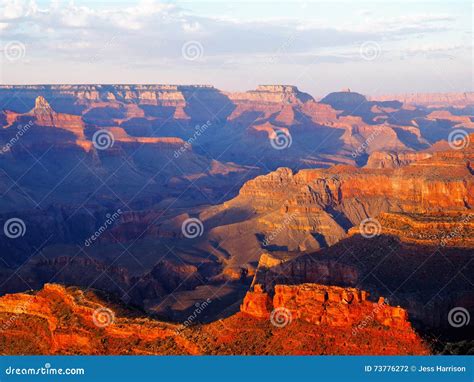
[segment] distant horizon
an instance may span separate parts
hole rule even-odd
[[[290,83],[312,94],[322,95],[341,88],[357,89],[361,94],[451,93],[472,92],[472,6],[470,1],[441,2],[432,0],[405,2],[322,1],[296,2],[263,1],[251,3],[243,1],[220,3],[214,1],[124,0],[116,2],[95,2],[83,0],[64,2],[41,0],[6,0],[0,3],[0,84],[87,84],[212,83],[216,88],[240,91],[255,88],[258,83]]]
[[[52,86],[134,86],[161,86],[194,87],[208,87],[227,93],[240,93],[244,92],[255,91],[258,86],[294,86],[301,92],[306,93],[316,98],[321,98],[333,93],[347,92],[360,94],[366,96],[372,97],[377,96],[398,96],[405,95],[448,94],[467,94],[474,93],[474,90],[444,91],[429,91],[419,92],[415,91],[397,92],[392,92],[366,93],[359,91],[356,89],[335,89],[327,93],[313,93],[303,89],[299,86],[286,83],[272,83],[258,84],[253,88],[243,90],[229,89],[225,89],[212,84],[204,83],[124,83],[87,83],[39,83],[17,84],[0,84],[0,88],[9,87],[20,87],[43,86],[47,87]]]

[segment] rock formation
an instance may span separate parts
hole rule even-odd
[[[430,158],[432,154],[427,152],[383,152],[375,151],[369,155],[367,163],[364,167],[371,168],[396,168],[400,167],[405,166],[413,162],[421,160]]]
[[[184,354],[188,355],[211,354],[428,354],[429,350],[405,320],[403,310],[356,301],[358,291],[348,291],[344,297],[349,300],[350,311],[350,318],[358,325],[353,327],[346,322],[326,321],[316,324],[308,322],[307,317],[295,315],[294,320],[285,327],[275,327],[270,320],[255,318],[242,313],[205,325],[170,324],[140,316],[138,312],[130,310],[99,297],[96,293],[46,283],[42,291],[0,296],[0,342],[3,354],[14,355],[22,354],[85,355],[115,354],[132,355],[149,355],[153,354],[170,355]],[[282,286],[279,295],[288,298],[294,288]],[[326,327],[325,336],[321,336],[322,327]],[[381,342],[380,335],[382,330],[385,338]],[[301,286],[305,291],[312,286]],[[335,297],[331,295],[327,301],[332,301]],[[326,304],[330,311],[334,306]],[[312,298],[307,293],[304,298]]]
[[[320,325],[324,324],[337,327],[357,327],[365,317],[371,317],[374,322],[383,326],[403,330],[410,329],[407,312],[399,307],[393,307],[388,305],[382,297],[377,303],[371,302],[367,299],[369,295],[366,291],[361,291],[354,288],[344,288],[333,286],[314,284],[284,285],[275,285],[273,300],[269,297],[268,293],[264,292],[261,285],[256,284],[253,291],[248,292],[241,306],[241,312],[257,317],[269,318],[273,310],[286,309],[288,316],[292,319],[299,319],[313,324]]]
[[[449,227],[450,213],[462,220],[462,214],[469,214],[474,204],[473,194],[474,186],[470,164],[474,157],[471,150],[452,151],[413,154],[410,165],[400,167],[402,159],[397,156],[396,165],[375,165],[375,159],[370,164],[376,168],[335,167],[328,170],[301,170],[296,173],[287,168],[281,168],[274,172],[248,181],[241,189],[237,197],[219,206],[208,208],[199,215],[203,221],[210,221],[215,228],[210,231],[209,238],[221,243],[230,254],[235,252],[233,237],[239,237],[238,232],[245,231],[248,245],[252,243],[255,253],[267,248],[279,248],[291,251],[306,251],[332,245],[347,236],[347,229],[357,227],[364,219],[375,218],[385,212],[423,216],[431,216],[433,230],[437,221],[445,229]],[[470,226],[466,223],[464,237],[469,237]],[[245,211],[247,218],[243,220],[238,211]],[[391,230],[392,234],[404,235],[402,231]],[[437,232],[434,236],[443,234],[440,227]],[[382,226],[385,221],[381,219]]]

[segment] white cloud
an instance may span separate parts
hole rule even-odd
[[[34,0],[29,1],[21,0],[2,0],[0,3],[0,19],[8,20],[12,20],[17,19],[21,17],[27,17],[33,14],[37,11],[37,6]]]
[[[84,3],[57,0],[41,6],[34,0],[0,0],[0,27],[2,41],[17,40],[24,42],[27,47],[27,59],[33,65],[44,66],[53,61],[56,68],[50,75],[61,73],[66,77],[72,75],[71,67],[85,65],[93,72],[100,69],[117,76],[117,82],[126,81],[121,75],[123,68],[139,71],[145,68],[174,71],[180,75],[190,76],[190,69],[197,68],[196,77],[204,70],[228,70],[232,75],[264,66],[269,77],[297,65],[308,65],[314,62],[333,64],[360,61],[359,46],[363,41],[376,41],[382,46],[384,53],[379,60],[390,60],[396,57],[410,58],[416,56],[431,57],[435,54],[454,56],[465,53],[466,45],[453,50],[452,46],[459,45],[457,38],[450,33],[458,27],[456,17],[448,13],[411,13],[409,8],[404,16],[381,12],[380,7],[353,12],[353,17],[337,17],[326,9],[328,3],[322,4],[321,13],[315,13],[315,17],[296,18],[262,14],[251,18],[229,12],[230,16],[204,16],[170,3],[148,0],[143,0],[136,3],[100,2],[96,5],[78,5]],[[201,60],[190,62],[182,59],[181,46],[189,40],[197,40],[203,45],[204,55]],[[439,34],[446,35],[441,47],[436,39]],[[20,71],[25,69],[6,62],[13,70]],[[427,42],[419,42],[419,35],[427,36]]]

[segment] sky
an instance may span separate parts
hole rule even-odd
[[[119,83],[209,84],[226,91],[241,91],[253,89],[259,84],[291,84],[317,97],[346,88],[369,95],[395,93],[473,91],[473,53],[472,49],[473,7],[470,1],[279,1],[152,1],[88,1],[0,0],[0,84]]]

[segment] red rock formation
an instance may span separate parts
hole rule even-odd
[[[302,285],[298,293],[298,287],[280,286],[278,294],[283,302],[289,305],[296,317],[284,326],[277,327],[265,318],[242,313],[205,325],[191,326],[170,324],[138,316],[136,312],[105,302],[93,293],[55,285],[48,284],[38,293],[6,295],[0,299],[0,343],[4,354],[87,354],[91,355],[106,354],[186,354],[190,355],[205,354],[428,354],[427,348],[406,322],[404,311],[366,302],[362,293],[355,291],[340,291],[331,287],[319,292],[315,286]],[[317,326],[306,314],[320,303],[327,312],[324,316],[332,318],[322,320]],[[348,308],[350,320],[360,319],[360,323],[353,328],[346,319],[336,319],[342,315],[336,308],[336,304]],[[300,303],[309,305],[301,311]],[[384,334],[383,340],[379,337],[382,329]],[[322,301],[314,301],[315,297]]]
[[[398,102],[381,102],[369,101],[362,95],[348,91],[332,93],[318,102],[292,85],[259,85],[257,89],[239,93],[222,92],[210,86],[158,85],[62,85],[41,86],[0,86],[0,93],[8,95],[17,90],[23,99],[19,108],[38,96],[59,100],[58,105],[82,116],[87,123],[103,126],[125,125],[136,132],[132,135],[150,134],[152,126],[164,124],[181,134],[194,123],[216,118],[228,128],[219,132],[219,137],[210,144],[216,151],[223,152],[221,145],[229,140],[239,140],[240,144],[225,152],[225,160],[232,161],[236,157],[247,159],[250,149],[252,157],[261,155],[269,146],[270,135],[259,134],[261,124],[268,123],[288,128],[294,142],[293,149],[285,152],[287,158],[278,157],[273,150],[264,154],[262,161],[267,168],[275,168],[279,166],[298,167],[326,167],[335,163],[354,163],[353,154],[370,153],[377,150],[387,150],[396,151],[425,148],[434,140],[447,138],[449,131],[441,130],[431,135],[431,129],[420,130],[420,125],[432,123],[435,127],[449,121],[455,126],[462,122],[464,127],[473,128],[468,109],[455,115],[445,112],[437,117],[417,108],[407,107]],[[311,142],[318,142],[318,151],[325,154],[313,153]],[[241,134],[240,128],[244,128],[248,134]],[[68,121],[62,120],[62,126],[68,125]],[[46,121],[51,119],[45,115],[41,118]],[[140,123],[147,127],[140,130]],[[339,130],[328,133],[333,129]]]
[[[84,130],[84,124],[80,116],[70,115],[71,114],[56,113],[51,107],[45,98],[40,96],[35,99],[35,107],[27,115],[35,116],[35,123],[40,126],[47,126],[61,128],[72,132],[82,139],[84,139],[83,128]]]
[[[275,285],[272,303],[268,294],[262,290],[262,285],[256,284],[253,291],[248,292],[241,307],[241,312],[257,317],[269,318],[273,309],[283,308],[287,309],[292,319],[298,319],[317,325],[325,324],[331,326],[347,326],[356,328],[369,317],[375,322],[381,325],[401,330],[407,330],[411,328],[406,310],[397,307],[390,307],[382,298],[377,304],[367,300],[368,292],[352,288],[345,288],[315,284],[285,285]],[[415,336],[412,331],[411,336]]]
[[[314,284],[301,284],[299,285],[276,285],[274,289],[273,302],[268,306],[269,295],[263,291],[261,285],[255,285],[255,289],[247,294],[241,308],[241,315],[253,317],[268,321],[279,329],[293,348],[298,347],[298,354],[309,354],[303,350],[304,346],[308,346],[300,336],[293,334],[297,330],[302,331],[322,354],[401,354],[406,352],[412,354],[426,354],[420,339],[411,327],[406,310],[399,307],[392,307],[381,297],[377,303],[371,302],[367,299],[369,293],[353,288],[344,288]],[[384,344],[378,341],[380,337],[380,331],[383,331]],[[328,339],[322,341],[327,350],[322,350],[321,336]],[[313,335],[315,330],[320,333],[321,337]],[[273,332],[273,336],[280,338],[278,332]],[[286,347],[287,354],[296,354],[290,351]],[[359,343],[360,339],[366,340],[365,344]],[[239,327],[247,327],[242,322]],[[346,337],[346,333],[350,333],[350,338]],[[400,352],[401,347],[406,350]],[[333,342],[334,346],[328,344]]]
[[[254,287],[253,291],[247,292],[240,309],[241,312],[247,313],[260,318],[268,318],[271,312],[272,308],[272,302],[268,294],[263,291],[261,285],[257,284]]]

